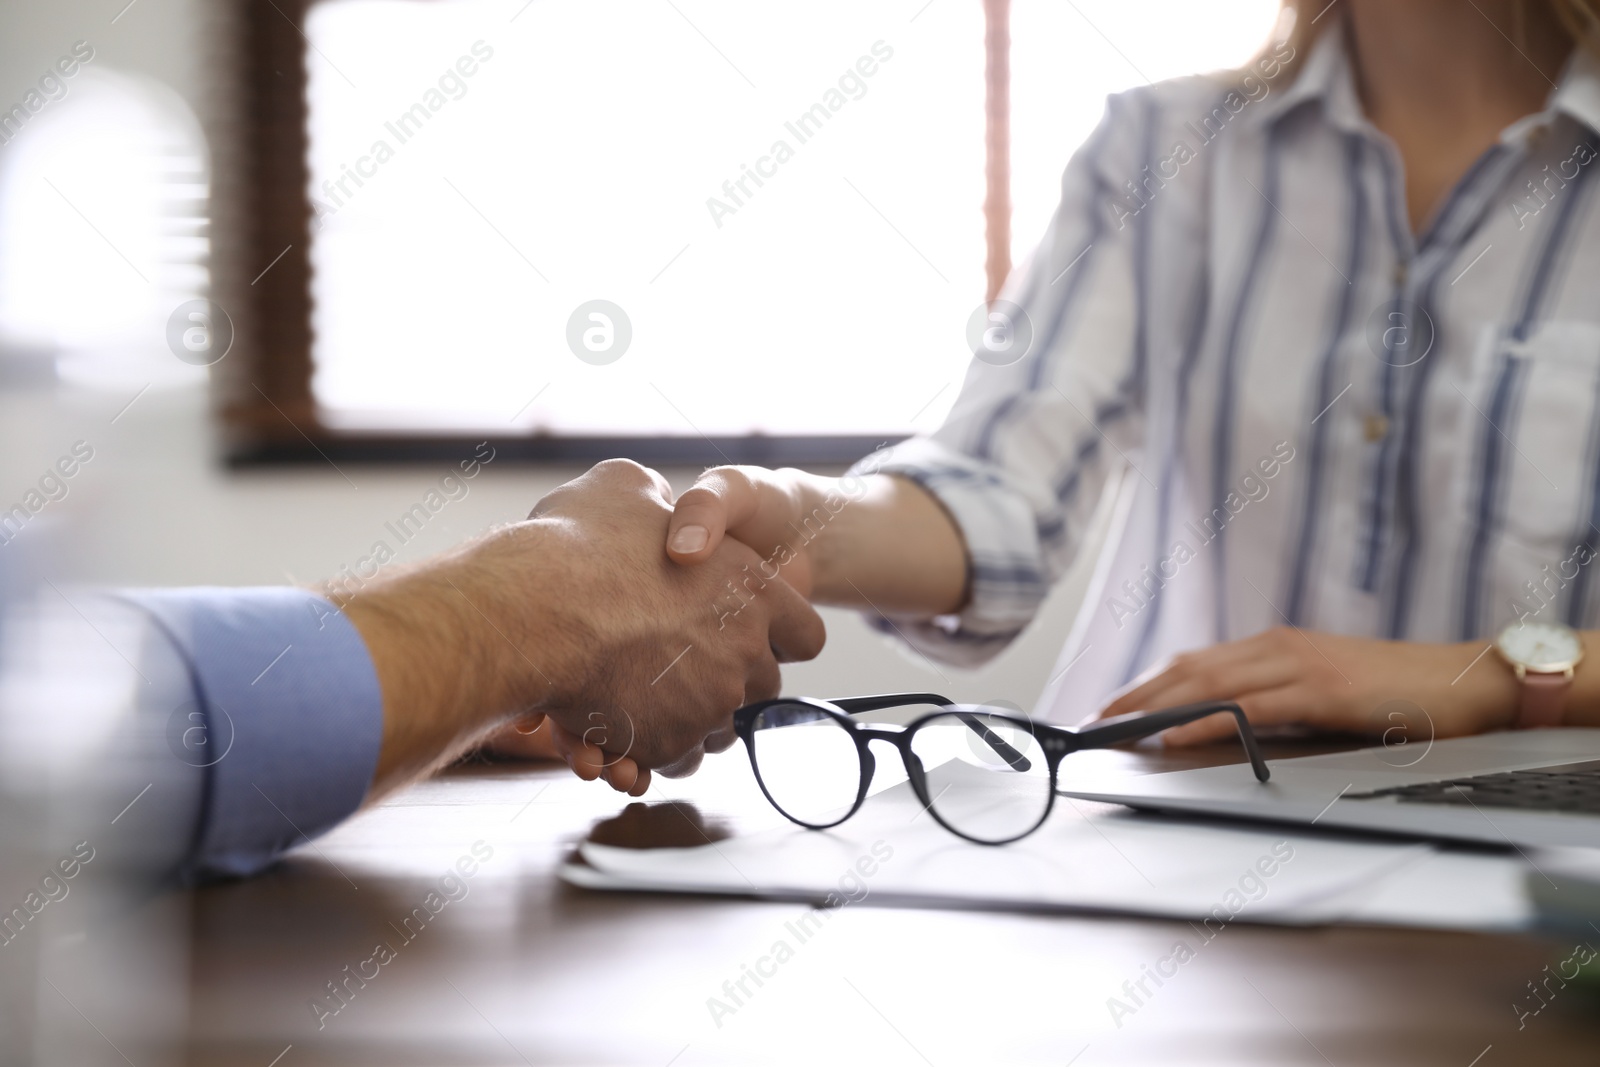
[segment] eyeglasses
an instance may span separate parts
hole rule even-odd
[[[1051,813],[1058,789],[1058,771],[1063,758],[1073,752],[1119,745],[1215,714],[1232,714],[1257,781],[1266,782],[1270,774],[1247,719],[1236,702],[1207,702],[1107,719],[1076,730],[1062,729],[988,706],[956,704],[937,694],[906,693],[836,699],[780,698],[745,706],[734,713],[735,730],[746,744],[757,781],[771,804],[789,820],[810,829],[828,829],[855,815],[866,798],[876,765],[869,743],[883,741],[897,748],[916,796],[933,818],[954,834],[974,843],[996,845],[1013,842],[1035,831]],[[890,708],[930,704],[941,708],[904,725],[860,722],[851,716]]]

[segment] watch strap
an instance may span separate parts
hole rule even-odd
[[[1524,672],[1521,679],[1521,694],[1517,728],[1522,729],[1558,726],[1562,722],[1567,694],[1572,684],[1572,671],[1538,673],[1530,671]]]

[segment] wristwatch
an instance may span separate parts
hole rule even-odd
[[[1563,624],[1552,622],[1520,622],[1510,624],[1501,631],[1495,643],[1496,651],[1516,673],[1521,689],[1516,727],[1520,729],[1557,726],[1561,723],[1575,668],[1584,656],[1583,642],[1577,631]]]

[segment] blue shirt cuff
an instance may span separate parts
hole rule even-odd
[[[152,615],[188,663],[196,696],[191,726],[177,720],[170,742],[183,760],[205,769],[204,801],[196,849],[187,867],[190,874],[244,876],[264,868],[286,849],[326,831],[360,807],[373,777],[382,738],[382,699],[374,667],[363,640],[349,620],[324,598],[303,590],[288,588],[136,590],[122,595]]]

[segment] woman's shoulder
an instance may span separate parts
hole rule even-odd
[[[1107,117],[1120,119],[1152,114],[1160,118],[1175,122],[1198,121],[1219,107],[1224,109],[1241,101],[1246,103],[1266,97],[1267,86],[1244,69],[1225,69],[1216,71],[1186,75],[1134,87],[1108,96]]]

